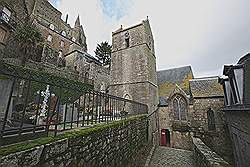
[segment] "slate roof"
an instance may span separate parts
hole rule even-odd
[[[189,81],[187,80],[192,79],[193,79],[193,75],[192,71],[191,66],[185,66],[183,67],[175,68],[159,71],[157,72],[158,86],[160,99],[161,97],[167,99],[168,99],[176,87],[177,84],[181,90],[185,92],[186,95],[190,95]]]
[[[168,106],[168,104],[167,100],[163,97],[159,97],[159,105],[162,106]]]
[[[216,76],[217,77],[213,77],[199,78],[190,80],[190,87],[193,98],[197,98],[214,97],[223,97],[224,95],[223,89],[221,85],[218,82],[218,77]]]
[[[66,57],[71,54],[75,52],[79,53],[80,55],[84,57],[88,60],[92,62],[94,62],[99,65],[101,65],[101,62],[97,59],[91,55],[85,52],[79,51],[80,50],[75,50],[65,55],[65,57]]]
[[[164,83],[169,82],[167,83],[178,84],[184,82],[188,75],[191,74],[193,78],[193,74],[192,71],[191,66],[185,66],[183,67],[175,68],[159,71],[158,70],[157,75],[158,85]]]

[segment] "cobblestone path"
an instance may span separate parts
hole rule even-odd
[[[195,167],[193,159],[193,152],[191,151],[184,150],[171,148],[167,147],[159,147],[157,148],[156,148],[151,160],[150,165],[148,166],[153,167]]]

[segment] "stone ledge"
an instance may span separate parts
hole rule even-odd
[[[203,143],[201,139],[192,137],[194,138],[191,139],[193,140],[193,144],[194,156],[197,166],[208,167],[230,167],[231,165],[220,157],[220,156],[213,151],[207,146]]]

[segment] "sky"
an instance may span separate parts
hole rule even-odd
[[[139,23],[148,16],[155,42],[155,52],[157,64],[157,70],[161,70],[189,65],[191,65],[195,77],[222,75],[223,64],[236,64],[239,58],[250,52],[250,16],[249,14],[250,0],[50,0],[56,8],[60,10],[63,14],[63,20],[68,13],[70,22],[72,26],[76,18],[79,15],[87,38],[88,52],[94,56],[94,50],[99,42],[108,41],[111,45],[111,36],[112,32],[118,29],[121,25],[125,28]]]

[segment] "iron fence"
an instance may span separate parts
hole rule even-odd
[[[147,113],[147,106],[143,104],[133,101],[114,96],[100,92],[94,91],[92,83],[71,83],[70,80],[65,79],[64,82],[58,79],[54,81],[51,77],[47,76],[43,73],[42,78],[38,77],[39,74],[17,67],[7,65],[3,63],[0,63],[0,88],[1,92],[0,97],[0,145],[6,144],[38,137],[43,136],[54,135],[54,136],[63,131],[76,128],[85,127],[100,123],[107,123],[116,120],[125,119],[127,116]]]

